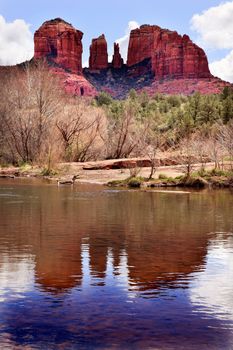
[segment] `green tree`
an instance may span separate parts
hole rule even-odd
[[[110,105],[113,101],[112,97],[107,93],[105,92],[100,92],[100,94],[96,97],[96,101],[98,106]]]
[[[230,94],[226,99],[223,100],[222,105],[222,115],[223,123],[226,124],[233,118],[233,98]]]
[[[211,125],[212,124],[220,118],[221,111],[219,108],[219,103],[218,98],[213,95],[206,95],[208,96],[203,96],[201,99],[201,107],[196,120],[196,124],[202,124],[206,123]]]
[[[185,106],[185,114],[189,116],[190,120],[192,120],[192,121],[195,125],[197,121],[200,117],[200,114],[202,109],[202,105],[201,96],[199,92],[195,93],[189,98],[189,99]]]

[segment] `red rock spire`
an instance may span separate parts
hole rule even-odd
[[[103,34],[97,38],[93,39],[90,47],[90,51],[89,66],[90,70],[97,70],[104,69],[108,68],[108,62],[107,43],[104,34]]]
[[[116,69],[118,69],[122,68],[122,67],[124,63],[124,62],[121,56],[120,51],[119,45],[118,43],[114,43],[114,52],[112,62],[112,67]]]

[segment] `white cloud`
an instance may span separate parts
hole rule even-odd
[[[191,302],[200,310],[207,312],[207,315],[214,315],[214,317],[232,321],[233,315],[232,281],[233,271],[233,259],[231,247],[232,247],[232,241],[230,237],[224,244],[215,242],[214,246],[210,246],[207,259],[207,265],[204,271],[196,275],[189,290]]]
[[[217,76],[223,79],[228,81],[233,82],[233,20],[232,22],[233,14],[233,1],[229,1],[218,4],[220,5],[213,7],[206,10],[200,14],[196,14],[192,17],[191,21],[191,25],[192,29],[198,33],[198,43],[202,46],[206,48],[213,49],[231,49],[232,51],[227,54],[227,56],[217,61],[212,62],[210,65],[210,69],[213,75]]]
[[[0,289],[0,303],[5,301],[10,298],[22,298],[25,292],[27,292],[31,290],[34,283],[34,274],[35,264],[32,256],[19,256],[19,260],[15,263],[9,256],[5,255],[1,258],[0,264],[1,268],[0,269],[0,278],[1,282]]]
[[[29,25],[25,21],[21,19],[17,19],[12,22],[7,23],[3,16],[0,15],[0,65],[13,65],[19,63],[32,58],[33,54],[34,47],[33,42],[33,36],[29,29]]]
[[[231,82],[233,82],[233,49],[227,56],[220,60],[214,62],[210,64],[210,69],[211,73],[215,76],[221,77],[224,80]]]
[[[135,21],[129,21],[128,24],[126,31],[124,36],[116,40],[117,44],[118,42],[120,47],[120,52],[122,57],[124,60],[125,63],[127,59],[127,54],[128,48],[129,38],[131,30],[138,28],[140,25]]]
[[[232,22],[233,14],[233,0],[228,2],[222,3],[216,7],[212,7],[205,11],[201,14],[196,14],[192,17],[191,21],[192,29],[198,33],[200,37],[200,42],[206,47],[220,49],[226,49],[233,48],[233,20]]]

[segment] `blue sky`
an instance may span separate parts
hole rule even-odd
[[[204,35],[205,25],[199,33],[197,27],[199,22],[196,23],[196,27],[192,29],[191,20],[196,13],[201,16],[204,11],[226,3],[231,4],[233,12],[233,1],[205,0],[139,0],[119,0],[115,1],[103,0],[94,1],[64,0],[0,0],[0,14],[4,19],[6,23],[10,23],[20,18],[30,25],[30,31],[33,33],[45,20],[60,17],[71,23],[78,29],[84,32],[83,42],[84,48],[83,62],[87,61],[89,52],[89,46],[92,38],[105,32],[109,47],[109,53],[111,53],[113,42],[117,39],[124,37],[129,21],[134,21],[140,24],[156,24],[160,26],[175,30],[182,34],[189,34],[191,38],[202,46],[206,50],[210,63],[218,61],[230,54],[233,47],[233,39],[232,42],[232,47],[228,47],[212,45],[202,40]],[[0,63],[1,61],[1,24],[0,26]],[[232,26],[232,36],[233,34],[233,24]]]

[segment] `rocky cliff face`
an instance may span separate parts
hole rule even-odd
[[[90,51],[89,66],[90,70],[99,70],[108,68],[108,60],[107,43],[104,34],[103,34],[97,38],[93,39],[90,47]]]
[[[156,80],[164,79],[191,78],[211,78],[207,58],[203,50],[193,43],[187,35],[181,36],[176,32],[161,28],[157,26],[144,25],[139,28],[131,31],[128,52],[127,65],[130,67],[141,62],[145,59],[151,59],[152,66],[152,70],[155,75]]]
[[[46,57],[51,61],[53,61],[61,67],[70,71],[78,74],[82,74],[82,40],[83,34],[81,31],[77,30],[71,25],[60,18],[56,18],[56,19],[46,22],[35,32],[34,37],[34,42],[35,46],[34,51],[34,58],[36,59]]]
[[[128,50],[127,64],[123,62],[118,44],[114,43],[114,52],[112,62],[108,64],[108,55],[107,44],[104,34],[97,38],[93,39],[90,48],[89,68],[82,70],[82,32],[76,29],[70,24],[58,18],[46,22],[37,30],[34,37],[35,45],[35,59],[45,57],[53,66],[53,70],[63,78],[66,91],[75,95],[95,96],[99,91],[106,91],[116,98],[122,98],[126,97],[131,88],[140,91],[146,91],[152,95],[157,92],[169,94],[191,94],[196,91],[207,94],[220,92],[227,83],[213,77],[209,70],[207,58],[203,50],[192,42],[187,35],[181,36],[177,32],[150,25],[144,25],[137,29],[131,31]]]
[[[124,62],[121,56],[120,51],[119,45],[118,43],[114,43],[114,52],[112,62],[112,66],[114,69],[118,69],[122,68],[122,67],[124,63]]]

